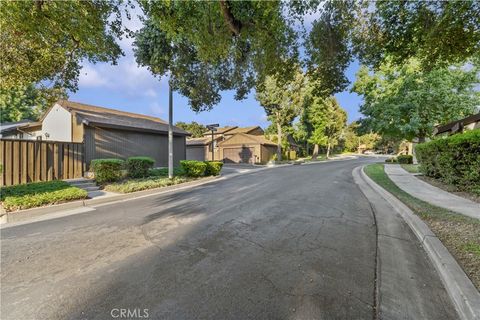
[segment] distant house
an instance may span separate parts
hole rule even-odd
[[[33,139],[47,141],[76,142],[84,142],[85,161],[87,169],[92,159],[107,158],[120,158],[125,159],[131,156],[148,156],[154,158],[156,167],[163,167],[168,165],[168,123],[161,119],[154,117],[95,106],[70,101],[62,100],[53,105],[41,118],[38,122],[29,122],[8,131],[9,135],[3,138],[3,124],[2,128],[2,139],[8,138]],[[174,164],[179,166],[179,161],[186,158],[186,138],[190,134],[181,128],[173,127],[174,153]]]
[[[35,140],[36,136],[27,130],[22,130],[22,128],[27,127],[35,122],[28,120],[22,120],[17,122],[5,122],[0,124],[0,139],[28,139]]]
[[[226,163],[267,163],[275,154],[277,145],[265,138],[263,129],[259,126],[245,127],[244,128],[233,126],[219,128],[214,132],[213,137],[211,132],[205,132],[203,137],[197,138],[187,139],[187,159],[196,160],[211,160],[222,161]]]
[[[480,113],[478,113],[468,117],[442,125],[438,126],[434,129],[434,136],[445,135],[449,135],[462,132],[466,130],[471,130],[475,129],[480,128]]]

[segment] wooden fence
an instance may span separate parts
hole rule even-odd
[[[0,183],[1,186],[6,186],[30,182],[78,178],[82,177],[84,172],[84,147],[83,143],[77,143],[50,141],[6,139],[0,141],[0,162],[1,166]]]

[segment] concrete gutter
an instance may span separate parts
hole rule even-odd
[[[429,257],[436,269],[452,301],[461,320],[467,320],[480,319],[480,294],[471,281],[457,262],[442,243],[424,222],[416,215],[402,202],[377,184],[364,173],[363,166],[355,169],[353,174],[360,177],[362,181],[383,197],[397,212],[409,226],[423,246]]]
[[[284,164],[270,167],[265,167],[245,172],[230,174],[223,176],[219,176],[203,178],[199,180],[183,183],[176,185],[122,194],[75,201],[59,204],[17,211],[0,213],[0,225],[4,225],[4,227],[22,222],[28,222],[28,220],[37,221],[42,216],[49,215],[63,211],[69,211],[66,215],[79,213],[84,211],[77,209],[87,207],[92,207],[111,204],[122,201],[132,200],[147,197],[188,189],[218,181],[230,179],[242,175],[254,173],[265,170],[283,167],[293,165],[291,164]],[[52,215],[52,219],[58,217],[58,215]]]

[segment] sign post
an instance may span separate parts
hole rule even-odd
[[[206,126],[207,128],[207,129],[211,130],[211,139],[212,139],[211,143],[211,147],[212,159],[211,161],[214,161],[214,132],[218,130],[217,129],[219,126],[219,124],[211,124]]]

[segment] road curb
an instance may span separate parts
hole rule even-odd
[[[8,227],[10,223],[28,222],[30,220],[41,217],[41,216],[84,207],[92,207],[105,205],[152,196],[158,195],[191,188],[208,184],[213,182],[227,180],[238,176],[250,174],[265,170],[284,167],[293,165],[291,164],[283,164],[281,165],[271,166],[245,172],[232,174],[225,176],[219,176],[204,178],[199,181],[198,180],[165,187],[152,189],[117,195],[90,199],[80,200],[59,204],[42,207],[34,208],[11,212],[7,212],[0,216],[0,224],[3,227]]]
[[[363,165],[354,169],[352,174],[379,194],[391,205],[410,227],[423,246],[439,275],[452,301],[461,320],[467,320],[480,319],[480,294],[471,281],[457,262],[443,244],[423,221],[409,209],[406,205],[376,183],[365,174]],[[357,182],[360,188],[365,187]]]

